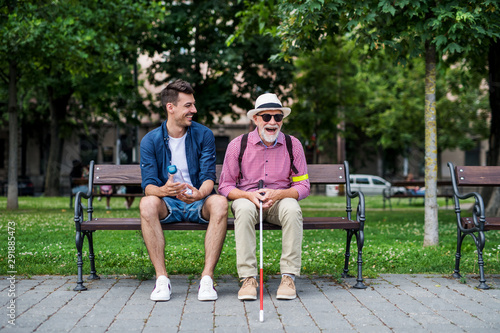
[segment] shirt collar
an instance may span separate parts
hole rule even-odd
[[[164,140],[168,140],[169,138],[167,127],[167,120],[165,120],[162,124],[161,129],[162,127],[162,132]],[[190,130],[191,130],[191,126],[189,126],[188,125],[187,130],[185,135],[189,134]]]

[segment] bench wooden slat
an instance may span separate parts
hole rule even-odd
[[[141,223],[139,218],[97,218],[90,221],[86,221],[81,224],[81,230],[89,231],[100,230],[141,230]],[[360,227],[360,222],[349,220],[343,217],[304,217],[303,229],[353,229],[358,230]],[[208,225],[209,224],[204,224],[189,222],[177,222],[175,223],[170,223],[162,224],[163,230],[206,230]],[[279,226],[264,222],[263,227],[264,230],[277,230],[281,229]],[[234,230],[234,218],[228,218],[228,230]],[[257,223],[256,227],[258,230],[259,226]]]
[[[139,165],[111,165],[101,164],[99,165],[95,165],[94,172],[94,185],[141,185],[141,173]],[[308,166],[308,171],[310,182],[316,184],[345,184],[344,169],[344,165],[340,164],[315,164]],[[220,174],[222,169],[222,165],[216,165],[217,173],[217,179],[216,183],[218,183]]]
[[[108,165],[105,164],[101,165],[95,165],[94,170],[94,185],[140,185],[142,180],[141,179],[141,173],[139,165]]]
[[[486,217],[485,221],[484,228],[485,231],[492,230],[500,230],[500,217]],[[475,227],[472,217],[463,217],[462,219],[461,217],[461,222],[464,229],[471,229]]]
[[[500,166],[455,166],[455,172],[458,186],[500,186]]]

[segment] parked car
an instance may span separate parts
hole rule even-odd
[[[400,192],[402,193],[406,191],[404,187],[397,187],[395,188],[391,187],[391,183],[384,179],[378,176],[373,175],[357,174],[350,174],[351,191],[360,191],[367,195],[382,195],[385,189],[390,190],[392,194]],[[335,184],[326,185],[326,196],[337,196],[339,192],[339,185]]]
[[[34,196],[34,186],[32,181],[27,177],[20,176],[19,178],[18,176],[18,196]],[[3,195],[7,196],[8,192],[8,182],[4,182],[2,187],[3,189]]]
[[[360,191],[367,195],[382,195],[385,190],[390,190],[392,195],[393,194],[400,192],[402,193],[406,191],[404,187],[392,187],[390,182],[378,176],[373,175],[357,174],[351,174],[350,177],[351,186],[351,190],[356,191]]]
[[[335,196],[339,196],[340,189],[340,185],[338,184],[327,184],[326,187],[326,196],[332,197]]]

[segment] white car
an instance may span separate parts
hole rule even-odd
[[[397,187],[395,188],[391,187],[391,183],[384,179],[378,176],[373,175],[357,174],[350,174],[351,191],[360,191],[367,195],[382,195],[385,189],[390,190],[392,194],[400,192],[405,192],[405,187]],[[339,185],[329,184],[331,185],[326,185],[326,196],[337,196],[339,191]]]
[[[360,191],[367,195],[382,195],[385,190],[390,190],[392,195],[399,192],[405,192],[405,187],[392,187],[390,182],[378,176],[373,175],[355,174],[350,175],[351,191]]]

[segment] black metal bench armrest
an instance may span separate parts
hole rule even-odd
[[[91,221],[93,210],[93,181],[94,165],[94,161],[91,161],[89,168],[89,176],[87,192],[80,191],[75,194],[74,209],[74,220],[77,231],[81,231],[80,225],[84,220],[84,207],[82,203],[82,199],[88,199],[88,203],[87,212],[88,216],[87,220]]]
[[[452,162],[448,162],[448,166],[450,170],[451,178],[452,182],[453,196],[455,203],[455,210],[457,217],[458,226],[462,232],[473,232],[479,230],[484,230],[485,216],[485,210],[484,201],[481,195],[476,192],[460,193],[457,182],[456,177],[455,168]],[[468,199],[473,197],[475,201],[472,211],[472,215],[474,224],[476,228],[468,229],[467,230],[462,227],[460,219],[461,219],[461,208],[460,204],[462,200]]]
[[[347,161],[344,161],[345,172],[346,202],[346,206],[347,218],[351,221],[351,211],[352,213],[351,199],[359,198],[356,213],[356,219],[361,225],[361,230],[365,229],[364,228],[365,214],[365,201],[364,194],[359,191],[351,191],[350,180],[349,165]]]

